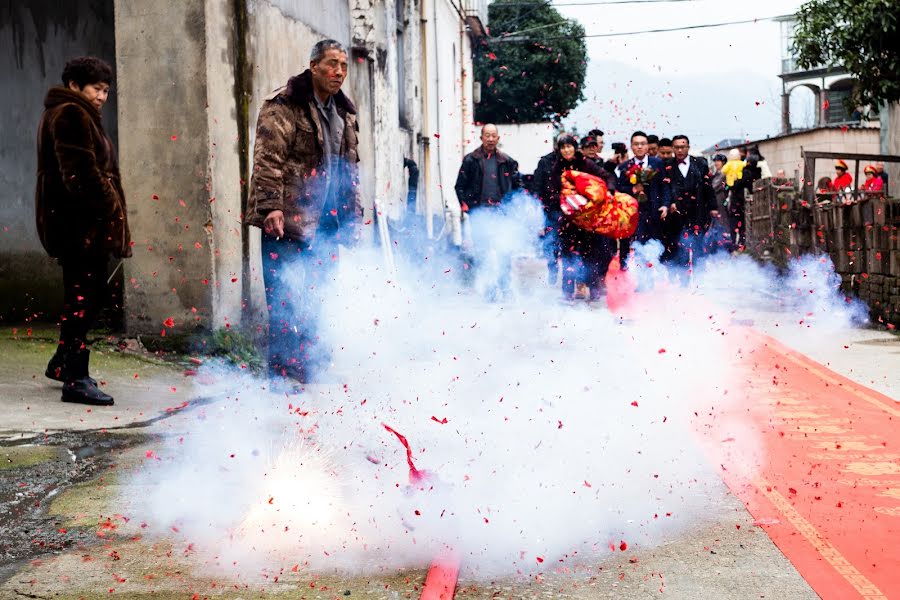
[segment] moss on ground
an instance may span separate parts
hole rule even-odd
[[[55,459],[59,456],[59,451],[56,447],[27,445],[28,446],[16,446],[0,448],[0,470],[6,470],[32,466]]]

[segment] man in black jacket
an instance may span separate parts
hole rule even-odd
[[[508,193],[521,187],[521,182],[517,162],[509,156],[497,150],[499,135],[496,125],[486,123],[481,130],[481,146],[464,157],[455,186],[455,190],[462,212],[468,212],[481,207],[487,207],[499,205]]]
[[[464,157],[455,185],[455,190],[463,215],[476,213],[480,211],[497,209],[510,192],[521,188],[521,179],[516,161],[511,157],[497,150],[499,135],[496,125],[486,123],[481,130],[481,146]],[[463,259],[470,267],[484,262],[486,252],[489,252],[493,245],[493,239],[490,232],[470,221],[469,229],[471,236],[471,244],[464,238],[463,247]],[[496,286],[492,286],[489,294],[493,297],[504,294],[508,291],[511,266],[508,257],[498,257],[500,266]]]
[[[670,262],[683,266],[694,266],[702,256],[704,250],[702,241],[711,219],[719,216],[712,188],[708,164],[704,158],[689,156],[689,138],[685,135],[677,135],[672,138],[675,156],[673,160],[666,162],[663,181],[663,204],[659,210],[666,233],[666,250],[662,257],[663,261]]]

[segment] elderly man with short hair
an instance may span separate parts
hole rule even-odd
[[[313,381],[330,360],[330,351],[318,344],[317,326],[324,288],[333,277],[339,244],[349,244],[357,239],[362,213],[358,181],[358,132],[356,107],[340,89],[349,71],[347,50],[336,40],[321,40],[312,50],[308,69],[268,96],[259,112],[247,223],[262,229],[262,265],[269,315],[268,344],[268,364],[270,376],[290,378],[302,383]],[[303,280],[302,287],[286,283]]]
[[[478,211],[497,209],[512,191],[521,188],[521,177],[518,170],[518,164],[513,158],[497,149],[500,137],[496,125],[488,123],[483,126],[481,132],[481,145],[463,158],[455,185],[455,190],[460,206],[461,212],[473,214]],[[477,264],[484,264],[485,253],[492,249],[492,236],[475,222],[470,228],[472,236],[472,249],[468,249],[470,256],[465,258]],[[504,256],[500,269],[496,289],[490,294],[495,297],[507,293],[509,284],[509,266]]]

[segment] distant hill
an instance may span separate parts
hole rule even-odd
[[[636,128],[665,137],[683,133],[690,137],[693,151],[698,152],[724,138],[758,139],[777,134],[780,128],[780,85],[774,74],[771,79],[751,73],[733,72],[683,76],[662,73],[647,66],[636,68],[620,62],[604,60],[589,62],[585,92],[586,101],[577,107],[563,122],[568,127],[575,127],[582,132],[597,126],[604,131],[607,151],[613,141],[626,141]]]

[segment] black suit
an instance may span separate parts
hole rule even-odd
[[[654,170],[656,174],[644,191],[646,200],[639,204],[639,217],[638,226],[634,236],[622,239],[620,246],[620,257],[622,268],[626,267],[632,240],[643,243],[653,239],[659,239],[660,218],[659,209],[662,205],[663,195],[664,164],[662,160],[656,157],[644,156],[645,167]],[[628,172],[638,161],[634,157],[621,164],[617,181],[617,190],[636,197],[638,195],[633,193],[633,187],[628,178]]]
[[[705,159],[689,156],[687,174],[682,174],[678,159],[673,159],[666,162],[664,170],[663,187],[663,205],[670,208],[664,224],[666,251],[663,256],[663,260],[668,261],[675,260],[678,264],[687,265],[689,260],[688,250],[693,250],[693,258],[696,262],[703,253],[703,238],[710,224],[710,211],[717,209],[715,201],[708,164]],[[674,204],[677,210],[671,209]]]

